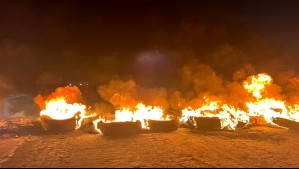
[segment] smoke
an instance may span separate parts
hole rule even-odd
[[[115,107],[111,104],[104,102],[99,102],[101,103],[96,103],[94,106],[94,111],[97,113],[103,118],[107,120],[111,120],[111,121],[115,119]]]
[[[181,85],[183,90],[188,90],[192,89],[193,93],[197,96],[199,95],[210,94],[216,95],[220,94],[224,90],[222,85],[223,81],[221,77],[208,65],[202,64],[200,63],[196,60],[190,60],[189,62],[180,69],[180,78],[182,83]]]
[[[125,107],[134,108],[136,104],[135,96],[136,94],[136,85],[135,81],[131,80],[126,81],[118,80],[111,80],[108,85],[104,85],[100,86],[99,85],[98,92],[101,97],[102,98],[117,107]]]
[[[275,42],[250,28],[248,24],[254,25],[258,22],[247,21],[248,18],[234,15],[223,8],[211,8],[216,4],[194,5],[182,3],[170,8],[159,7],[150,3],[148,7],[140,6],[129,11],[127,7],[131,6],[130,2],[122,3],[126,8],[105,3],[96,7],[88,3],[77,8],[75,3],[70,1],[58,2],[14,2],[10,3],[1,1],[0,9],[0,94],[2,98],[17,91],[22,92],[38,93],[35,102],[43,109],[46,100],[60,96],[68,97],[69,102],[82,101],[82,94],[93,102],[97,102],[95,110],[108,114],[122,107],[135,108],[136,103],[141,102],[148,105],[160,106],[169,111],[179,111],[189,106],[195,108],[201,106],[207,99],[218,100],[237,107],[245,107],[244,103],[255,98],[243,88],[243,83],[250,76],[265,72],[273,77],[273,82],[267,86],[262,96],[285,100],[291,104],[297,103],[299,98],[298,63],[296,55],[288,51],[284,42]],[[79,86],[82,92],[77,88],[67,87],[55,89],[59,86],[88,82],[88,91]],[[209,9],[204,5],[210,5]]]
[[[147,88],[141,87],[139,86],[137,90],[137,100],[139,100],[145,104],[146,105],[148,105],[162,107],[166,110],[169,108],[168,98],[168,94],[166,89],[164,88]]]
[[[282,94],[281,94],[286,101],[290,104],[292,105],[294,104],[298,104],[299,96],[299,74],[294,71],[295,70],[289,70],[291,71],[286,71],[280,72],[277,76],[276,82],[280,85],[283,90],[282,89]]]
[[[31,91],[32,86],[36,86],[34,84],[38,68],[35,57],[30,48],[30,47],[25,44],[12,39],[6,39],[1,42],[0,43],[0,58],[1,60],[0,65],[0,69],[1,73],[5,75],[8,80],[13,84],[16,89],[16,90],[21,91],[21,92],[26,91],[26,92]]]
[[[62,97],[65,98],[66,102],[69,104],[78,103],[82,103],[83,101],[82,93],[81,92],[79,88],[75,86],[67,86],[63,87],[60,87],[56,88],[54,92],[53,92],[48,95],[44,96],[40,94],[38,95],[34,98],[34,102],[38,105],[41,110],[42,110],[45,108],[46,104],[46,102],[51,100],[54,99]]]
[[[18,116],[14,111],[14,113],[10,110],[12,106],[11,103],[8,102],[7,98],[11,93],[15,92],[15,85],[14,87],[10,81],[9,81],[5,75],[1,74],[0,75],[0,118],[6,117],[19,116],[24,114],[20,112]]]
[[[5,75],[1,74],[0,75],[0,97],[4,97],[8,95],[8,94],[13,92],[15,90],[15,86],[12,86],[14,85],[10,82],[9,81]]]
[[[38,93],[47,95],[48,94],[54,90],[57,87],[61,84],[62,80],[62,78],[58,76],[58,75],[51,71],[45,71],[47,72],[43,72],[37,79],[36,82],[38,89]]]
[[[112,104],[115,109],[120,109],[125,107],[134,110],[138,103],[142,103],[148,106],[155,106],[162,107],[166,110],[170,107],[168,100],[168,91],[164,88],[154,88],[144,87],[139,85],[131,79],[126,81],[122,80],[110,80],[109,84],[103,85],[98,86],[98,93],[102,99],[108,103],[97,104],[97,108],[101,113],[110,112],[111,108],[106,108],[111,106]]]

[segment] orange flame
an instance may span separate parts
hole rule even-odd
[[[73,87],[67,86],[63,88],[61,87],[60,87],[55,90],[55,92],[51,93],[48,97],[43,97],[40,95],[37,96],[34,101],[39,105],[41,109],[40,116],[47,116],[51,118],[51,119],[60,120],[70,119],[71,118],[76,117],[77,121],[77,127],[75,128],[80,128],[84,118],[88,117],[90,117],[86,115],[86,106],[82,104],[76,102],[76,100],[80,101],[82,99],[80,90],[75,86]]]
[[[182,116],[180,120],[184,122],[188,121],[189,117],[218,117],[221,121],[221,126],[222,128],[226,127],[234,130],[236,126],[239,122],[248,123],[250,122],[250,117],[261,116],[265,119],[267,123],[274,124],[272,119],[278,117],[293,120],[299,122],[299,103],[292,106],[286,106],[286,102],[282,100],[278,100],[273,98],[263,97],[263,93],[266,85],[270,85],[274,82],[271,77],[265,73],[262,73],[255,76],[251,76],[247,78],[247,81],[244,81],[244,87],[249,93],[253,95],[255,99],[251,101],[245,102],[247,110],[243,110],[230,105],[225,104],[221,104],[221,101],[211,101],[205,98],[205,103],[201,105],[198,109],[192,109],[189,105],[189,107],[182,110]]]
[[[75,116],[79,113],[80,114],[85,114],[85,112],[86,106],[78,103],[68,104],[65,99],[66,98],[60,97],[59,98],[53,99],[49,101],[46,101],[46,108],[40,112],[40,116],[41,116],[45,115],[57,120],[62,120],[71,118]]]
[[[273,83],[272,82],[272,78],[268,75],[264,73],[262,73],[255,76],[250,76],[247,81],[244,82],[244,88],[247,89],[248,92],[253,94],[254,97],[258,98],[262,98],[261,92],[264,91],[265,87],[265,85]]]
[[[260,116],[264,118],[267,123],[275,124],[273,122],[273,118],[279,117],[297,121],[299,122],[299,104],[291,105],[287,105],[286,101],[266,96],[271,93],[270,91],[273,80],[271,76],[265,73],[258,74],[248,77],[243,83],[243,87],[247,90],[248,94],[253,96],[253,97],[238,101],[242,107],[241,108],[225,103],[225,100],[210,98],[206,96],[203,98],[204,102],[200,104],[200,99],[191,99],[185,108],[181,110],[181,116],[180,121],[185,123],[189,121],[191,117],[215,117],[220,118],[221,128],[226,128],[234,131],[239,122],[247,124],[251,122],[250,118],[253,117]],[[151,106],[147,106],[142,103],[137,103],[137,101],[129,95],[127,96],[123,96],[118,94],[114,94],[110,101],[116,105],[122,105],[115,113],[115,122],[136,121],[141,121],[143,128],[148,129],[147,120],[151,119],[154,120],[165,120],[169,119],[169,116],[165,117],[164,111],[161,107]],[[192,107],[191,104],[196,106],[196,108]]]
[[[146,129],[150,129],[149,128],[147,121],[150,120],[169,120],[169,117],[164,117],[164,112],[162,108],[161,107],[153,106],[147,106],[142,103],[138,103],[135,107],[135,110],[131,110],[130,108],[123,107],[122,109],[118,110],[115,111],[115,120],[112,121],[116,122],[133,122],[140,121],[142,124],[142,128]],[[96,123],[100,121],[111,122],[111,121],[107,121],[104,119],[101,118],[97,120],[94,123],[96,127]]]
[[[189,119],[189,117],[216,117],[220,118],[221,128],[226,128],[234,130],[239,121],[245,122],[249,122],[248,117],[245,112],[239,109],[236,110],[233,106],[229,106],[225,104],[224,104],[220,106],[220,101],[209,101],[209,99],[204,100],[208,103],[203,104],[200,108],[196,109],[195,110],[190,107],[186,108],[182,110],[182,116],[180,120],[181,122],[185,122],[186,123]]]

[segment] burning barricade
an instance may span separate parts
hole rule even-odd
[[[294,129],[298,129],[297,125],[299,120],[298,116],[299,112],[298,105],[296,104],[293,106],[287,106],[285,101],[269,97],[263,97],[267,86],[272,84],[272,79],[268,74],[263,73],[255,76],[248,77],[247,81],[244,81],[244,87],[252,97],[249,99],[243,101],[247,107],[243,110],[226,104],[223,104],[221,100],[212,101],[208,98],[204,98],[204,103],[197,108],[196,109],[189,107],[182,110],[182,116],[180,120],[181,122],[188,123],[199,129],[225,129],[234,130],[237,128],[244,127],[248,125],[262,125],[279,126],[286,127]]]
[[[39,95],[35,98],[35,102],[41,107],[40,120],[44,129],[51,131],[67,131],[80,128],[86,118],[90,125],[92,121],[96,131],[105,135],[132,135],[147,132],[166,132],[178,130],[180,124],[187,124],[198,129],[209,130],[217,130],[221,129],[234,130],[254,125],[280,126],[298,130],[299,114],[299,108],[298,104],[291,106],[281,99],[273,97],[267,93],[267,87],[273,83],[271,77],[264,73],[249,77],[243,83],[243,88],[247,93],[247,97],[238,101],[241,106],[227,104],[225,99],[221,100],[216,97],[211,98],[207,96],[198,102],[186,102],[186,108],[182,108],[180,116],[172,116],[166,112],[167,108],[159,105],[164,105],[163,100],[159,100],[159,95],[154,97],[153,96],[143,99],[138,98],[134,92],[135,84],[130,81],[126,84],[116,83],[109,94],[109,86],[100,88],[100,92],[105,100],[114,108],[108,112],[113,112],[113,118],[105,119],[101,110],[97,112],[98,117],[95,121],[95,115],[87,115],[86,111],[86,107],[82,102],[82,98],[80,90],[76,87],[70,87],[58,88],[51,94],[45,97]],[[149,91],[155,93],[155,89]],[[130,88],[125,90],[122,88]]]
[[[39,106],[41,110],[39,119],[43,128],[48,131],[55,131],[59,132],[64,131],[68,131],[80,128],[81,125],[84,118],[86,118],[86,106],[80,103],[76,103],[81,101],[82,99],[80,90],[76,87],[67,86],[63,88],[62,87],[58,88],[54,92],[49,95],[45,97],[38,95],[35,99],[35,101]]]
[[[164,131],[173,131],[178,129],[178,121],[174,119],[170,119],[169,117],[164,117],[163,109],[155,106],[146,106],[142,103],[136,104],[135,110],[131,110],[130,108],[123,108],[120,110],[116,110],[115,114],[115,118],[112,122],[104,119],[99,119],[94,122],[96,127],[99,132],[105,135],[124,135],[139,134],[146,130],[155,132]]]

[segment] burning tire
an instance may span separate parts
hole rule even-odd
[[[217,129],[221,129],[221,123],[219,118],[217,117],[194,117],[194,120],[197,128],[200,129],[206,130]]]
[[[236,129],[241,128],[247,127],[245,126],[249,123],[239,121],[237,125],[236,124]]]
[[[133,135],[140,134],[142,130],[142,126],[140,121],[132,122],[116,122],[106,123],[101,121],[97,124],[98,130],[99,128],[102,133],[103,134],[109,136],[116,136]]]
[[[178,129],[179,124],[178,120],[168,120],[164,121],[156,120],[148,120],[149,127],[150,131],[155,132],[167,132],[174,131]]]
[[[61,132],[70,131],[76,129],[77,123],[76,117],[70,118],[71,119],[59,120],[53,119],[48,116],[43,115],[43,116],[40,117],[40,121],[43,128],[48,131]]]
[[[284,127],[286,127],[293,130],[298,131],[299,131],[299,123],[295,121],[290,120],[282,118],[278,118],[280,117],[273,119],[273,122],[278,125]]]
[[[260,125],[267,125],[268,124],[264,117],[262,116],[251,116],[249,121],[251,124]]]

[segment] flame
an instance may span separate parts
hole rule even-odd
[[[241,108],[235,108],[234,106],[226,104],[222,104],[223,100],[210,101],[208,98],[204,97],[205,101],[206,102],[196,109],[191,108],[190,106],[182,110],[182,116],[180,120],[181,121],[186,123],[190,117],[218,117],[221,121],[221,128],[226,128],[234,130],[239,122],[248,123],[250,122],[250,117],[255,117],[260,116],[264,118],[266,122],[275,125],[277,125],[273,123],[273,119],[278,117],[288,119],[299,122],[299,104],[291,105],[287,106],[286,101],[267,97],[264,97],[263,94],[266,90],[266,86],[272,84],[273,80],[270,76],[265,73],[260,74],[251,76],[246,79],[248,80],[243,82],[244,87],[254,98],[250,101],[245,102],[246,110],[242,110]]]
[[[239,121],[245,122],[249,122],[249,118],[246,114],[246,112],[241,110],[242,109],[236,109],[232,106],[228,106],[227,104],[224,104],[220,106],[220,101],[209,101],[209,99],[205,99],[206,103],[197,109],[193,109],[190,107],[186,108],[182,110],[182,116],[180,119],[181,122],[185,122],[186,123],[189,119],[191,117],[217,117],[220,119],[221,127],[222,129],[226,127],[229,129],[234,130]],[[196,123],[193,124],[196,125]]]
[[[220,99],[216,97],[212,97],[204,96],[203,98],[204,102],[201,103],[198,98],[186,102],[186,107],[181,110],[181,114],[180,121],[184,123],[190,122],[196,126],[196,123],[189,117],[216,117],[220,119],[220,124],[222,129],[226,128],[230,130],[235,130],[237,126],[240,122],[247,124],[258,121],[249,120],[253,117],[263,117],[267,123],[274,124],[273,119],[277,117],[293,120],[299,122],[299,104],[291,105],[287,105],[286,101],[266,96],[270,93],[271,87],[267,88],[267,86],[272,86],[273,80],[271,76],[265,73],[261,73],[259,74],[250,76],[243,82],[243,86],[247,91],[249,97],[239,101],[238,104],[242,105],[242,108],[227,104],[224,99]],[[117,94],[113,94],[112,100],[122,107],[115,111],[115,122],[140,121],[144,130],[149,128],[147,121],[150,119],[153,120],[169,120],[169,116],[165,117],[163,108],[155,106],[147,106],[142,103],[138,103],[135,107],[131,106],[136,103],[134,98]],[[100,118],[98,121],[106,121]],[[178,106],[180,106],[180,102],[178,102]]]
[[[254,101],[256,102],[250,102],[246,103],[247,106],[249,110],[248,109],[249,116],[263,116],[268,123],[272,123],[273,118],[278,117],[286,117],[288,113],[284,102],[282,101],[266,98],[265,99]]]
[[[58,88],[52,93],[49,96],[45,97],[38,95],[34,100],[39,106],[41,108],[40,117],[45,116],[47,116],[55,120],[62,120],[69,119],[74,117],[76,118],[77,124],[76,129],[80,128],[83,122],[83,119],[95,116],[95,114],[87,115],[86,110],[86,106],[80,103],[77,103],[76,100],[78,101],[82,100],[80,89],[75,86],[71,87],[69,86],[65,86],[67,87],[60,87]]]
[[[77,103],[69,104],[66,102],[65,98],[61,97],[57,98],[56,98],[49,101],[46,101],[46,108],[40,112],[40,116],[46,115],[47,116],[51,117],[52,119],[61,120],[68,119],[74,117],[78,112],[81,114],[85,114],[85,112],[86,106]]]
[[[148,122],[148,120],[168,120],[170,119],[169,116],[164,117],[164,112],[162,108],[161,107],[153,106],[147,106],[142,103],[138,103],[135,107],[135,110],[131,110],[130,108],[124,107],[122,109],[118,110],[115,111],[115,119],[112,121],[108,121],[100,117],[100,118],[94,121],[94,125],[96,126],[96,125],[99,121],[110,122],[133,122],[140,121],[143,129],[149,129]]]
[[[77,123],[76,129],[81,127],[81,125],[83,121],[83,119],[88,117],[90,116],[86,116],[86,110],[85,112],[86,106],[78,103],[68,104],[65,99],[66,98],[60,97],[58,98],[56,98],[49,101],[46,101],[46,105],[45,109],[40,112],[40,116],[47,116],[51,118],[51,119],[60,120],[70,119],[71,118],[76,117]]]
[[[288,106],[289,110],[289,111],[288,115],[290,119],[295,121],[299,122],[299,105],[297,104],[293,105],[295,106]]]
[[[273,83],[272,82],[272,78],[268,75],[266,73],[262,73],[255,76],[250,76],[247,81],[244,82],[244,88],[247,89],[248,92],[253,94],[254,97],[258,98],[262,98],[261,92],[264,91],[265,87],[265,85]]]
[[[164,115],[163,110],[161,107],[153,106],[147,106],[142,103],[138,103],[135,107],[136,110],[130,110],[130,108],[123,108],[120,110],[116,110],[115,115],[115,122],[119,122],[134,121],[132,122],[140,121],[142,124],[142,128],[147,129],[148,129],[147,119],[148,120],[164,120],[169,119],[163,117]]]
[[[128,108],[123,108],[120,110],[116,110],[115,113],[115,120],[113,121],[117,122],[120,122],[133,121],[133,111],[132,111]]]
[[[251,116],[263,116],[267,123],[272,123],[273,125],[273,118],[280,117],[285,118],[289,118],[289,113],[285,104],[285,101],[279,100],[277,100],[273,98],[263,97],[261,93],[261,92],[265,90],[265,85],[269,85],[273,83],[272,77],[264,73],[260,74],[257,74],[259,75],[249,77],[249,80],[251,80],[251,84],[247,83],[249,82],[244,82],[244,86],[256,99],[255,101],[247,102],[246,101],[246,105],[248,108],[248,115]]]

